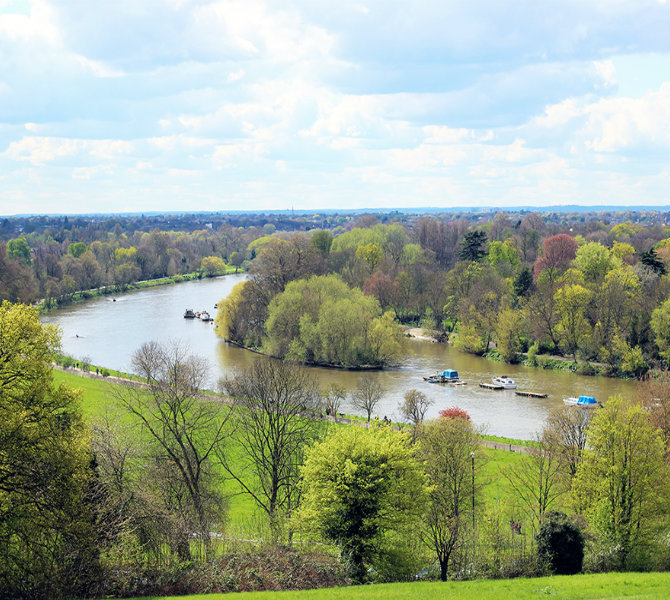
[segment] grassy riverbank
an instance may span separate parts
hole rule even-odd
[[[495,580],[481,580],[458,582],[423,582],[375,585],[298,591],[237,593],[160,597],[153,597],[152,600],[325,600],[499,600],[509,598],[517,600],[529,600],[547,596],[557,600],[607,600],[642,599],[647,600],[666,599],[670,594],[670,573],[608,573],[600,574]]]

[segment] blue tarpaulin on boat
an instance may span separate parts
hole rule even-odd
[[[581,395],[578,400],[578,404],[583,404],[581,405],[588,404],[596,404],[596,401],[594,397],[591,396]]]

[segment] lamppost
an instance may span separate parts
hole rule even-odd
[[[475,456],[475,452],[470,452],[472,471],[472,519],[473,531],[475,527],[475,459],[474,461]]]

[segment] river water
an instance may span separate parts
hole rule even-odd
[[[506,365],[456,351],[452,346],[409,338],[405,360],[398,368],[367,373],[380,382],[384,389],[384,396],[375,413],[400,421],[398,405],[406,391],[414,388],[424,392],[433,402],[427,417],[435,417],[441,409],[457,405],[467,411],[476,425],[485,427],[488,433],[529,440],[540,430],[550,408],[561,405],[564,397],[585,394],[604,400],[613,394],[632,395],[636,393],[636,382],[602,377],[587,377],[561,371],[549,371],[516,365]],[[54,311],[42,318],[43,323],[57,324],[62,330],[62,351],[76,359],[88,359],[91,363],[130,372],[132,354],[146,341],[184,344],[192,353],[206,358],[210,364],[210,386],[214,389],[219,378],[250,365],[260,356],[224,342],[215,336],[213,324],[183,318],[184,309],[205,310],[215,317],[214,305],[227,295],[235,284],[246,277],[240,274],[147,289],[114,296],[100,297]],[[357,387],[361,372],[319,368],[310,368],[322,390],[334,382],[351,391]],[[506,374],[517,381],[518,389],[548,393],[550,397],[543,399],[519,397],[512,390],[490,391],[478,387],[480,382],[490,382],[493,376]],[[447,368],[456,369],[467,385],[453,386],[426,383],[422,377]],[[341,412],[357,412],[345,403]]]

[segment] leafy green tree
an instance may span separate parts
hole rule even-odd
[[[79,258],[87,249],[86,243],[80,242],[73,242],[68,245],[68,253],[75,258]]]
[[[650,325],[655,337],[655,341],[661,356],[666,362],[666,364],[670,364],[670,299],[668,299],[652,312]]]
[[[582,272],[586,281],[595,281],[602,280],[610,270],[622,267],[622,261],[611,253],[608,248],[597,242],[588,242],[577,249],[574,261],[575,266]]]
[[[355,255],[357,259],[366,262],[370,271],[373,273],[383,258],[383,252],[379,245],[375,243],[371,243],[357,248]]]
[[[0,591],[0,596],[7,598],[50,598],[84,594],[99,574],[99,555],[95,516],[89,491],[92,486],[91,453],[79,408],[78,394],[65,386],[55,387],[50,366],[60,343],[56,327],[40,325],[36,309],[3,302],[0,308]]]
[[[202,257],[200,268],[203,273],[206,277],[212,277],[225,274],[226,270],[226,266],[225,262],[222,258],[215,256]]]
[[[316,247],[323,257],[326,257],[330,252],[334,237],[330,231],[324,230],[313,231],[311,238],[311,243]]]
[[[327,438],[308,449],[302,473],[303,498],[298,517],[305,532],[312,535],[317,534],[327,541],[338,545],[342,554],[350,563],[352,575],[359,582],[366,581],[368,568],[376,568],[392,551],[394,546],[406,547],[411,531],[416,529],[425,505],[426,491],[425,479],[419,461],[414,457],[409,437],[385,427],[337,427]],[[407,534],[404,540],[399,539],[403,531]]]
[[[351,366],[388,364],[399,358],[404,339],[401,328],[395,321],[391,313],[382,313],[378,302],[374,297],[366,296],[357,288],[351,288],[337,277],[333,276],[314,276],[308,279],[294,281],[288,284],[284,292],[274,297],[269,307],[268,317],[265,325],[266,335],[263,346],[268,353],[293,360]]]
[[[485,232],[476,230],[465,234],[458,252],[458,256],[460,260],[477,262],[486,256],[486,251],[485,247],[487,236]]]
[[[21,237],[14,239],[10,239],[7,243],[7,254],[9,258],[23,262],[25,264],[30,265],[32,261],[31,258],[31,250],[25,237]]]
[[[468,526],[473,520],[473,503],[477,490],[473,487],[475,458],[478,454],[479,438],[469,419],[457,418],[440,418],[425,425],[419,440],[419,453],[424,463],[430,486],[429,503],[424,519],[426,527],[423,537],[424,542],[435,555],[439,563],[441,580],[446,581],[450,562],[454,552],[463,544]]]
[[[653,429],[643,406],[634,401],[618,397],[611,397],[596,413],[590,426],[583,459],[578,468],[573,488],[576,504],[581,513],[585,515],[594,529],[600,534],[602,541],[616,552],[616,568],[625,570],[633,553],[644,548],[654,534],[654,528],[659,516],[667,513],[670,509],[670,497],[668,493],[668,469],[664,459],[664,444],[658,431]]]
[[[556,310],[558,317],[556,332],[565,350],[572,355],[575,362],[577,351],[590,333],[590,326],[586,314],[586,309],[592,297],[592,292],[580,284],[569,284],[557,290],[555,294]]]
[[[524,327],[523,319],[519,311],[507,308],[502,310],[499,314],[497,323],[495,327],[495,333],[497,348],[505,361],[513,364],[518,362],[521,349],[521,336],[523,335]]]
[[[528,267],[523,267],[516,276],[513,283],[513,288],[515,296],[519,298],[526,296],[531,289],[533,284],[533,280],[532,273]]]
[[[497,241],[489,242],[488,246],[487,257],[492,267],[503,277],[511,277],[517,270],[521,262],[521,258],[513,239],[508,239],[503,242]]]

